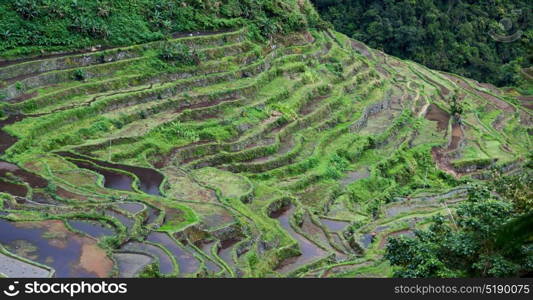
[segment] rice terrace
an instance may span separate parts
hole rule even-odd
[[[531,234],[512,231],[523,226],[502,226],[532,219],[531,169],[533,121],[531,78],[525,77],[522,87],[498,87],[387,54],[337,31],[319,16],[312,3],[306,0],[220,1],[129,1],[19,0],[1,2],[0,94],[0,277],[145,277],[245,278],[274,277],[325,278],[394,277],[490,277],[525,276],[533,271],[533,241]],[[400,258],[399,251],[423,251],[439,228],[448,228],[447,235],[473,236],[470,219],[489,220],[472,212],[490,214],[491,255],[499,251],[500,231],[517,238],[501,247],[501,265],[488,258],[481,267],[461,255],[431,248],[443,263],[429,268],[426,274],[416,267],[427,262],[424,257]],[[472,250],[479,258],[486,254],[481,246]],[[521,250],[504,250],[518,240]],[[442,237],[443,247],[453,241]]]

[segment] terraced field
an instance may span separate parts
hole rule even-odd
[[[414,229],[426,226],[431,215],[447,212],[463,199],[469,182],[486,179],[495,168],[507,173],[519,171],[531,147],[532,111],[515,99],[467,79],[434,71],[412,62],[398,60],[335,32],[311,30],[278,37],[267,44],[256,44],[245,29],[177,35],[168,41],[74,54],[4,62],[0,64],[0,93],[2,97],[0,184],[1,209],[0,231],[11,233],[2,237],[0,271],[3,276],[120,277],[148,276],[191,277],[390,277],[391,269],[382,257],[389,236],[412,234]],[[178,64],[161,56],[165,47],[186,45],[200,60],[193,65]],[[453,98],[458,99],[463,110],[460,116],[452,113]]]

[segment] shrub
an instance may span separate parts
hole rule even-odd
[[[39,16],[39,10],[38,6],[37,1],[33,0],[16,0],[13,5],[15,10],[15,11],[25,19],[30,20],[35,18]]]
[[[73,75],[73,79],[75,80],[82,81],[86,79],[87,77],[87,76],[86,72],[82,69],[78,69],[74,71]]]

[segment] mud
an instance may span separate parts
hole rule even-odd
[[[440,131],[445,131],[448,129],[448,125],[450,120],[450,114],[440,108],[436,105],[435,104],[431,104],[428,108],[425,118],[430,121],[434,121],[437,122],[437,129]]]

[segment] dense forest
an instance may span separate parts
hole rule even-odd
[[[406,1],[384,0],[313,0],[323,18],[331,22],[337,30],[366,43],[371,47],[381,49],[389,54],[421,63],[431,68],[457,73],[484,82],[489,82],[500,86],[519,85],[521,67],[531,66],[531,43],[533,36],[531,10],[532,2],[527,0],[509,1],[485,0],[481,1],[463,0],[414,0]]]

